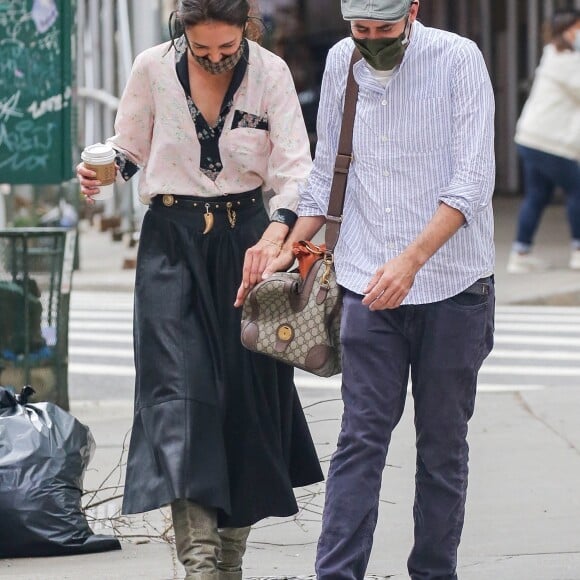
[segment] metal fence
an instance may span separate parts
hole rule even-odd
[[[68,410],[68,326],[71,283],[76,237],[75,230],[60,228],[14,228],[0,230],[0,385],[13,387],[18,393],[24,385],[31,385],[37,393],[35,400],[51,401]]]

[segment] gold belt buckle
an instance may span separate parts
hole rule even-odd
[[[162,201],[163,205],[167,207],[169,207],[173,206],[176,202],[176,201],[173,195],[167,194],[162,196]]]

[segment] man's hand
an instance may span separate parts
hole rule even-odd
[[[387,262],[378,269],[364,292],[365,296],[362,302],[365,305],[372,311],[398,308],[410,291],[414,283],[416,274],[419,268],[416,263],[404,254],[402,254]]]
[[[460,211],[445,204],[441,203],[433,217],[418,237],[398,256],[390,260],[383,266],[379,268],[364,292],[365,296],[363,304],[369,306],[370,310],[381,310],[398,308],[411,290],[417,273],[420,269],[465,223],[465,217]]]

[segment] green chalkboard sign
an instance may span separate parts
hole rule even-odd
[[[74,0],[0,0],[0,183],[17,184],[53,184],[60,183],[72,177],[72,46],[73,29],[72,24]]]

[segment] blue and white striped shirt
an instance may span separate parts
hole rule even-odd
[[[385,88],[373,76],[364,59],[355,65],[355,78],[360,88],[353,138],[353,161],[349,174],[342,228],[335,253],[338,284],[361,295],[378,268],[402,252],[424,229],[442,202],[460,211],[465,215],[466,223],[420,270],[404,304],[418,304],[439,301],[459,293],[479,278],[493,273],[494,261],[492,198],[495,179],[494,141],[494,96],[488,73],[480,51],[472,41],[448,32],[426,27],[416,21],[412,28],[410,43],[402,63]],[[301,190],[300,216],[326,215],[341,124],[347,75],[354,44],[348,37],[335,45],[329,53],[322,85],[318,121],[318,141],[314,170]]]

